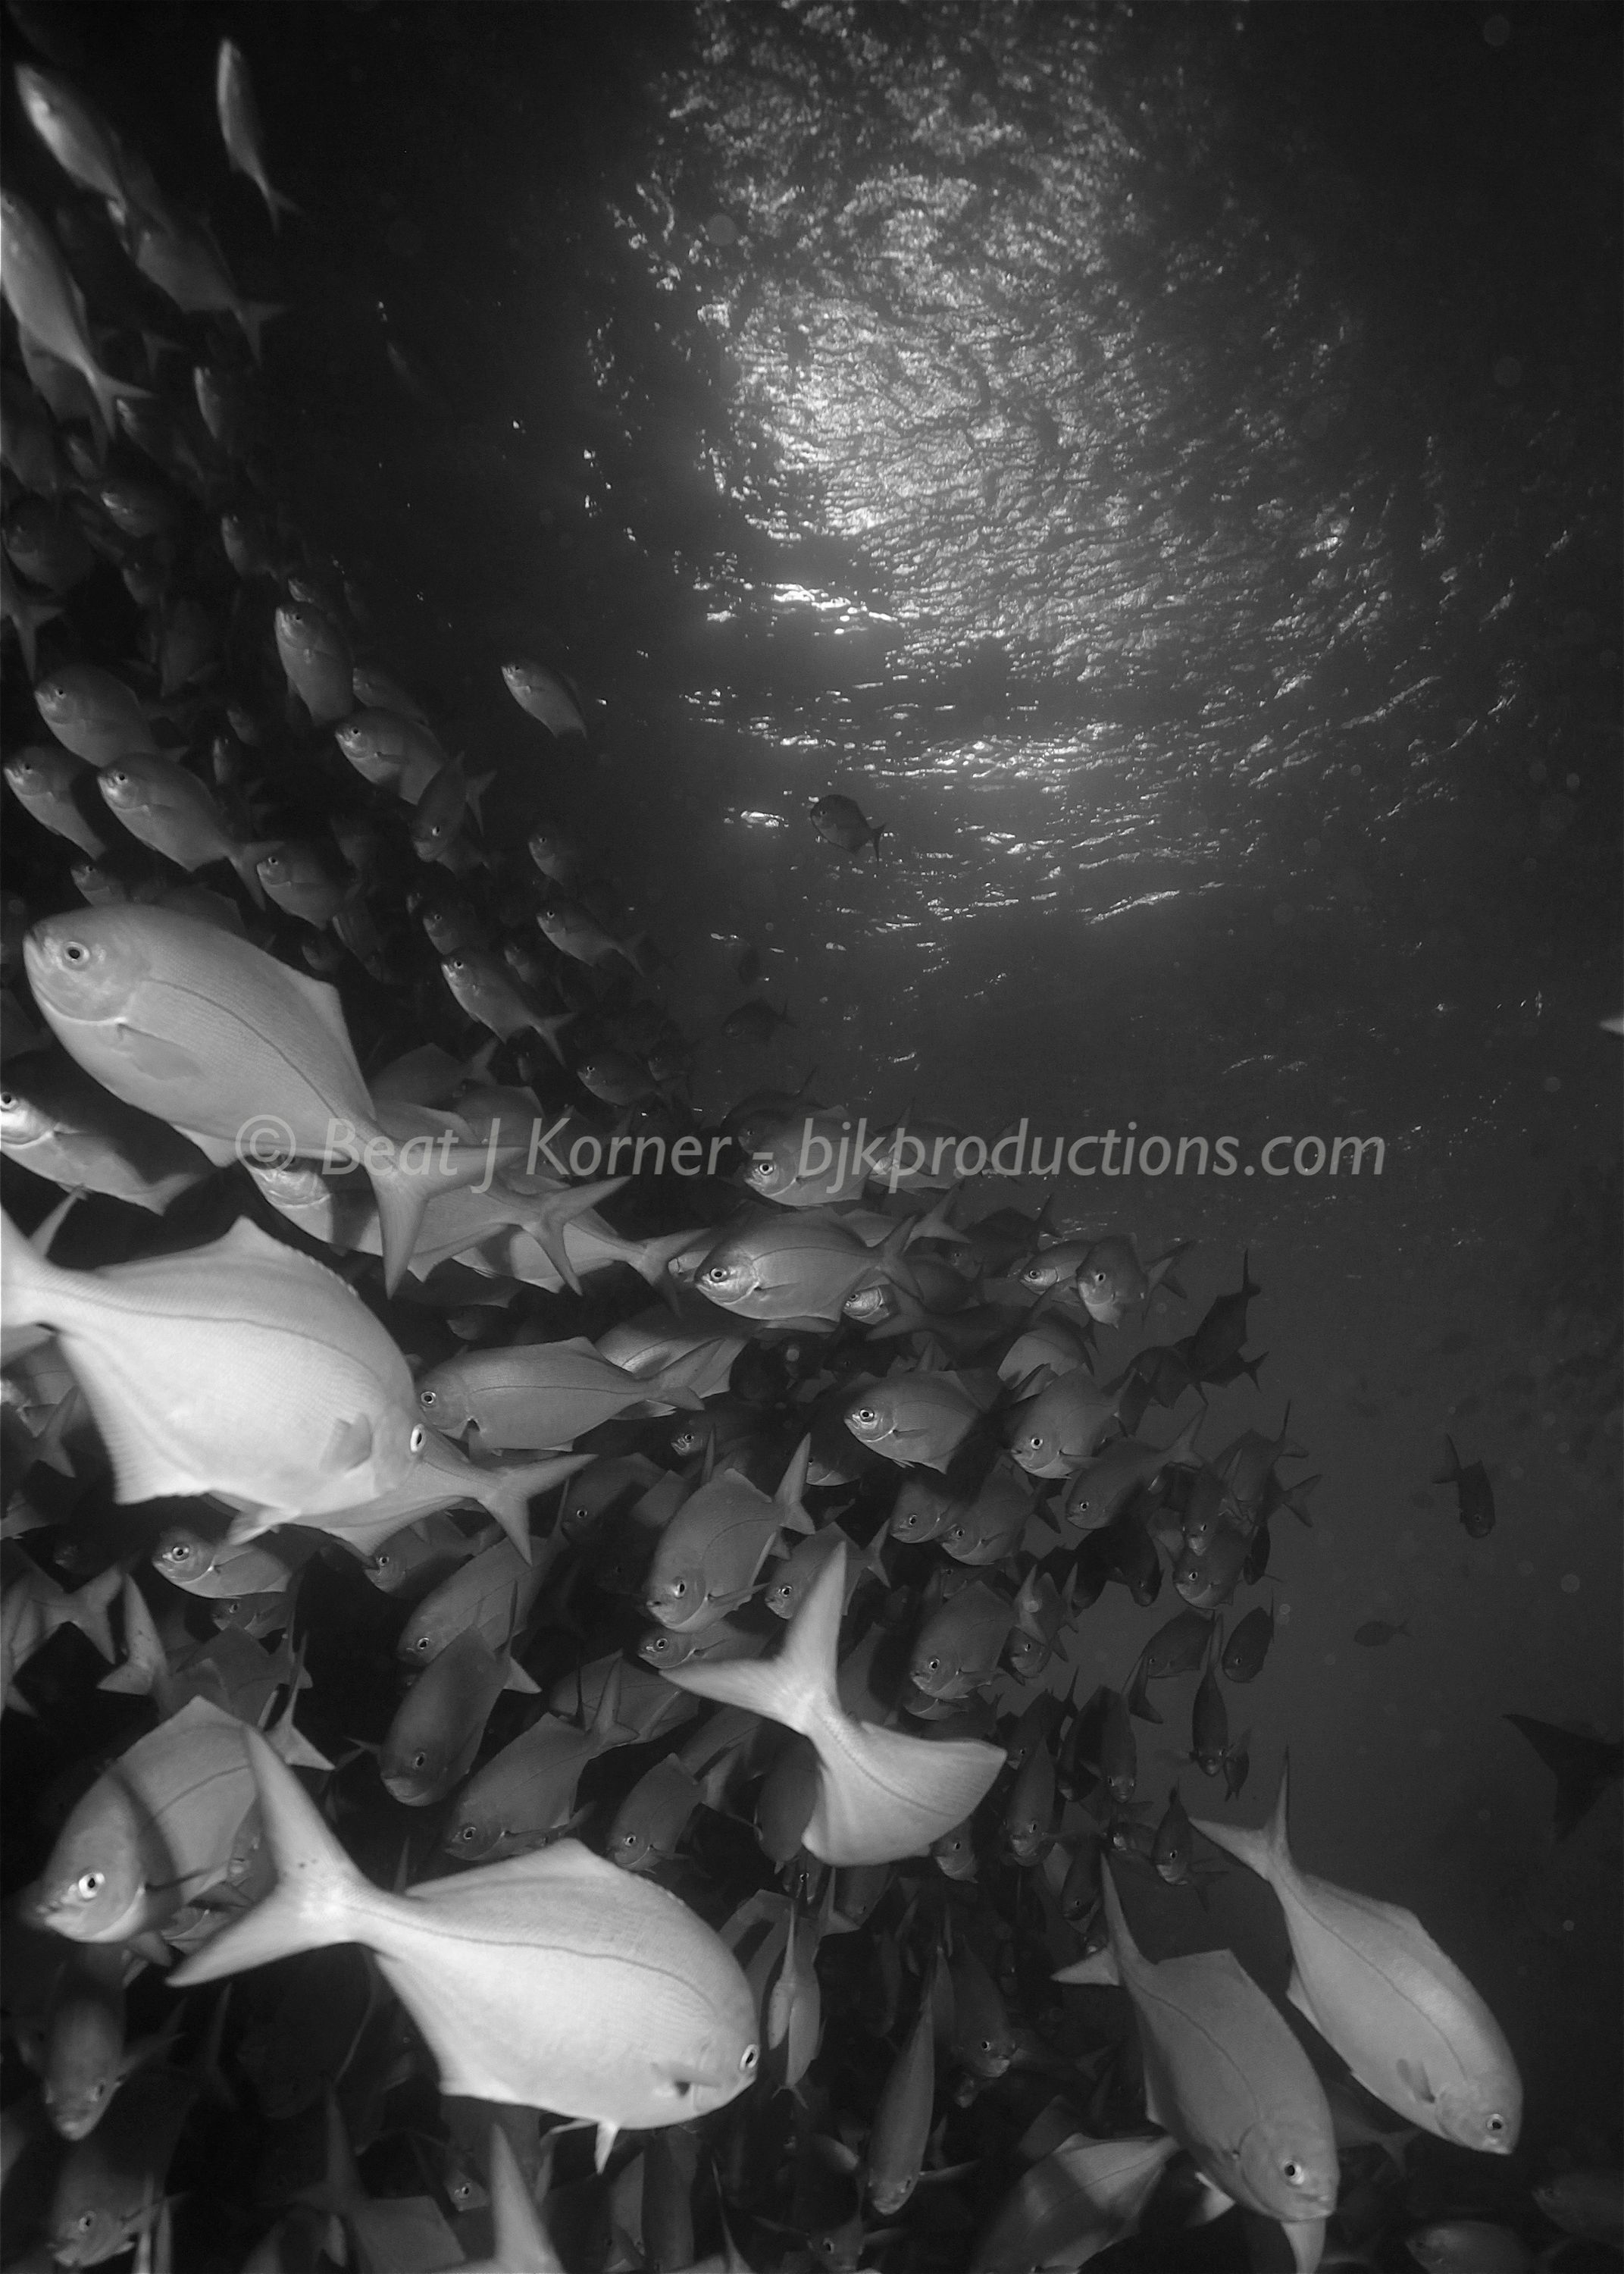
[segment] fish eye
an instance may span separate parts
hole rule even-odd
[[[678,1579],[672,1584],[672,1592],[674,1596],[680,1599],[685,1595],[687,1591],[687,1584],[685,1580]]]
[[[939,1658],[933,1658],[928,1663],[928,1670],[934,1673],[940,1670],[942,1662]]]
[[[433,1406],[437,1403],[438,1392],[432,1389],[425,1389],[419,1392],[419,1403],[425,1408]]]
[[[757,2066],[759,2055],[759,2048],[752,2044],[745,2049],[741,2057],[740,2065],[741,2070],[746,2073],[752,2073]]]
[[[776,1163],[771,1156],[756,1158],[752,1163],[752,1168],[756,1173],[763,1175],[771,1172]]]
[[[419,1751],[412,1757],[410,1765],[414,1770],[421,1771],[426,1767],[428,1758],[426,1752]]]
[[[1485,2120],[1485,2129],[1490,2135],[1497,2137],[1503,2134],[1507,2128],[1504,2118],[1496,2113],[1491,2113]]]
[[[79,2215],[75,2223],[76,2230],[82,2233],[89,2233],[95,2226],[97,2215],[94,2211],[87,2210]]]
[[[426,1633],[417,1638],[411,1646],[416,1651],[421,1653],[426,1652],[430,1646],[430,1638]]]
[[[713,1284],[722,1284],[726,1283],[729,1275],[725,1266],[710,1266],[701,1276]]]
[[[477,1836],[476,1827],[470,1824],[461,1826],[456,1836],[461,1841],[471,1843]]]
[[[89,948],[82,943],[73,939],[64,944],[63,952],[64,960],[73,965],[82,964],[89,960]]]
[[[1301,2185],[1307,2176],[1304,2165],[1296,2160],[1289,2160],[1282,2167],[1282,2176],[1289,2185],[1294,2187]]]
[[[873,1424],[878,1418],[876,1411],[870,1407],[864,1407],[856,1410],[852,1418],[855,1420],[866,1426]]]
[[[409,1441],[409,1450],[413,1455],[420,1454],[426,1445],[427,1436],[426,1429],[420,1424],[413,1427]]]
[[[99,1894],[105,1884],[106,1875],[99,1870],[90,1870],[80,1875],[74,1886],[74,1893],[80,1898],[87,1901],[93,1900]]]

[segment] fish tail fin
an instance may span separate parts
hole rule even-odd
[[[4,1213],[0,1211],[0,1284],[8,1328],[50,1324],[51,1296],[68,1275],[51,1264],[38,1245],[39,1232],[32,1239],[23,1234]]]
[[[1254,1388],[1259,1388],[1259,1373],[1261,1366],[1267,1359],[1268,1352],[1259,1354],[1249,1361],[1242,1359],[1237,1361],[1239,1371],[1250,1379]]]
[[[775,1491],[775,1502],[787,1528],[809,1534],[817,1528],[802,1504],[811,1450],[812,1435],[808,1432],[799,1442]]]
[[[1446,1484],[1456,1482],[1463,1472],[1457,1450],[1451,1436],[1446,1434],[1445,1442],[1450,1465],[1430,1480],[1436,1484]]]
[[[116,437],[120,432],[116,415],[116,403],[120,397],[151,399],[153,391],[138,384],[116,379],[98,366],[82,372],[91,388],[109,436]]]
[[[1259,1285],[1251,1280],[1249,1267],[1249,1251],[1244,1251],[1243,1262],[1243,1279],[1239,1299],[1247,1301],[1260,1295],[1262,1291]]]
[[[265,1830],[277,1872],[277,1883],[270,1894],[169,1975],[171,1985],[184,1987],[215,1979],[304,1951],[355,1940],[358,1905],[372,1891],[298,1781],[260,1733],[244,1727],[244,1736],[256,1783]]]
[[[886,825],[876,824],[870,826],[868,840],[872,847],[876,865],[880,857],[880,840],[886,832]]]
[[[844,1595],[846,1555],[844,1543],[830,1556],[792,1620],[784,1644],[773,1659],[682,1667],[665,1672],[663,1678],[680,1688],[756,1713],[806,1736],[839,1712],[836,1683],[837,1651]]]
[[[386,1293],[393,1297],[404,1276],[417,1246],[432,1187],[429,1178],[402,1167],[397,1149],[392,1145],[387,1148],[369,1148],[365,1163],[378,1209]]]
[[[293,200],[277,190],[267,181],[257,184],[261,188],[274,234],[279,235],[281,216],[283,213],[302,222],[309,219],[304,208]]]
[[[922,1304],[923,1291],[911,1266],[906,1259],[905,1252],[914,1233],[914,1220],[911,1216],[900,1219],[881,1246],[876,1260],[883,1275],[890,1282]]]
[[[1198,1820],[1194,1827],[1267,1882],[1274,1881],[1282,1865],[1289,1869],[1290,1860],[1287,1831],[1289,1767],[1289,1754],[1282,1760],[1281,1778],[1274,1809],[1267,1825],[1250,1828]],[[1244,1739],[1229,1749],[1232,1757],[1242,1753],[1247,1740]]]
[[[77,1627],[110,1665],[116,1657],[107,1612],[114,1599],[120,1594],[126,1577],[124,1565],[116,1563],[91,1579],[68,1598],[63,1608],[65,1622]]]
[[[238,303],[235,312],[257,366],[263,363],[261,330],[267,322],[288,312],[288,305],[251,301]]]
[[[568,1454],[511,1468],[480,1471],[477,1496],[488,1513],[494,1517],[526,1562],[533,1562],[529,1510],[533,1500],[590,1465],[591,1456]]]
[[[579,1276],[566,1248],[565,1233],[568,1223],[620,1189],[629,1179],[621,1176],[583,1186],[568,1187],[549,1195],[532,1216],[527,1216],[524,1229],[535,1239],[573,1293],[582,1292]]]

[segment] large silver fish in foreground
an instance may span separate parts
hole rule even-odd
[[[741,1970],[719,1938],[673,1895],[609,1864],[572,1841],[387,1895],[362,1877],[295,1778],[256,1731],[244,1732],[278,1882],[271,1895],[169,1976],[177,1988],[216,1979],[303,1951],[357,1940],[367,1946],[436,2054],[442,2093],[551,2110],[597,2124],[600,2170],[619,2130],[682,2124],[732,2100],[753,2082],[759,2060],[755,2001]]]
[[[40,1011],[71,1057],[116,1096],[183,1131],[218,1165],[276,1153],[345,1159],[345,1147],[361,1159],[377,1200],[387,1291],[393,1293],[407,1267],[430,1196],[485,1172],[486,1148],[464,1147],[459,1158],[440,1140],[466,1133],[455,1117],[402,1107],[382,1125],[354,1054],[336,990],[296,971],[249,943],[166,908],[124,903],[47,918],[24,941],[27,974]],[[397,1113],[413,1116],[410,1135]]]
[[[54,1328],[109,1449],[120,1502],[211,1493],[289,1521],[308,1521],[399,1487],[420,1461],[430,1434],[417,1416],[410,1373],[397,1346],[350,1288],[333,1273],[240,1219],[222,1239],[194,1250],[89,1270],[64,1270],[41,1255],[0,1216],[0,1258],[8,1326],[39,1323]]]
[[[975,1740],[932,1742],[852,1719],[840,1706],[837,1686],[837,1653],[847,1556],[844,1544],[829,1559],[791,1622],[783,1647],[771,1661],[689,1665],[663,1674],[674,1686],[766,1715],[808,1737],[817,1754],[819,1790],[803,1841],[810,1854],[836,1866],[885,1863],[927,1852],[932,1841],[966,1818],[989,1790],[1005,1758],[1004,1750]]]
[[[1298,1870],[1287,1840],[1288,1771],[1283,1763],[1275,1807],[1267,1826],[1249,1830],[1197,1819],[1195,1827],[1267,1880],[1280,1900],[1296,1962],[1288,1996],[1346,2062],[1358,2082],[1410,2122],[1465,2148],[1509,2155],[1520,2130],[1522,2093],[1519,2072],[1507,2040],[1480,1997],[1409,1910],[1343,1889]]]

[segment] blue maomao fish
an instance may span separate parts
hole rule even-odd
[[[92,861],[100,861],[108,852],[111,832],[79,802],[83,785],[93,784],[96,770],[64,747],[33,743],[6,757],[4,777],[24,809],[50,832],[79,847]]]
[[[595,1338],[599,1356],[641,1380],[647,1380],[681,1358],[693,1360],[692,1371],[685,1376],[690,1389],[702,1401],[726,1389],[734,1363],[746,1344],[746,1337],[733,1334],[715,1336],[678,1327],[664,1306],[658,1305],[618,1323]]]
[[[547,1715],[506,1746],[472,1776],[459,1793],[441,1843],[446,1851],[462,1862],[481,1864],[540,1846],[566,1828],[574,1809],[576,1788],[585,1766],[607,1748],[637,1741],[637,1728],[615,1720],[619,1685],[618,1673],[605,1687],[591,1723],[586,1728]]]
[[[491,1543],[491,1534],[466,1531],[448,1512],[438,1511],[412,1520],[390,1535],[368,1556],[365,1572],[371,1585],[385,1594],[421,1596]]]
[[[54,2129],[69,2141],[86,2137],[102,2119],[119,2085],[143,2057],[142,2050],[126,2050],[124,1981],[128,1954],[124,1946],[75,1946],[53,1985],[48,2014],[41,2086],[42,2101]],[[143,2049],[147,2058],[155,2048]]]
[[[1116,1419],[1118,1398],[1108,1396],[1084,1368],[1056,1378],[1017,1411],[1011,1422],[1011,1449],[1016,1461],[1032,1475],[1049,1479],[1071,1475],[1093,1457]]]
[[[822,1861],[839,1864],[879,1864],[927,1852],[939,1834],[963,1821],[989,1789],[1005,1758],[1001,1749],[976,1741],[933,1742],[853,1721],[841,1709],[837,1690],[837,1653],[846,1560],[843,1547],[831,1556],[791,1623],[781,1650],[770,1662],[688,1665],[665,1675],[677,1687],[758,1712],[808,1737],[818,1754],[818,1797],[804,1836],[807,1849]]]
[[[1008,1462],[1001,1457],[994,1465],[975,1496],[952,1517],[938,1534],[944,1551],[959,1563],[980,1567],[999,1562],[1019,1546],[1034,1508],[1033,1489]]]
[[[356,772],[374,787],[389,789],[404,802],[415,806],[447,761],[447,753],[425,721],[417,721],[386,706],[363,708],[340,719],[334,734],[343,755]],[[312,689],[331,711],[342,699],[337,680],[341,659],[335,642],[329,640],[331,686],[323,680],[312,682]],[[296,668],[313,671],[293,654],[290,626],[289,652],[282,657],[290,679]]]
[[[109,434],[115,431],[114,406],[121,395],[141,395],[149,391],[109,375],[98,363],[91,342],[82,297],[50,232],[32,208],[13,192],[0,192],[0,288],[20,328],[37,345],[71,367],[86,383]]]
[[[622,1799],[611,1823],[605,1843],[605,1855],[620,1868],[633,1871],[652,1870],[673,1858],[682,1833],[703,1798],[703,1788],[695,1776],[678,1760],[670,1757],[655,1763]]]
[[[1522,2083],[1510,2046],[1480,1997],[1409,1910],[1337,1886],[1301,1871],[1290,1855],[1287,1831],[1288,1773],[1285,1766],[1269,1826],[1259,1831],[1199,1821],[1196,1827],[1266,1879],[1281,1900],[1295,1966],[1288,1996],[1341,2056],[1359,2082],[1408,2121],[1460,2146],[1505,2156],[1515,2147],[1522,2114]]]
[[[153,2217],[164,2191],[169,2165],[198,2089],[195,2079],[168,2069],[153,2069],[138,2075],[116,2099],[105,2120],[71,2149],[59,2171],[48,2221],[51,2256],[56,2264],[72,2267],[95,2265],[120,2254]]]
[[[703,1400],[687,1385],[691,1365],[680,1358],[661,1373],[639,1380],[605,1359],[589,1340],[578,1337],[463,1353],[429,1371],[418,1382],[418,1398],[425,1419],[454,1436],[471,1427],[483,1447],[537,1449],[566,1448],[586,1432],[621,1414],[703,1408]]]
[[[1496,1513],[1492,1487],[1485,1466],[1479,1460],[1463,1465],[1452,1439],[1446,1434],[1445,1442],[1448,1457],[1447,1466],[1432,1480],[1436,1484],[1454,1484],[1457,1492],[1459,1519],[1469,1538],[1484,1539],[1495,1529]]]
[[[239,49],[229,40],[222,38],[217,56],[215,79],[216,109],[222,139],[232,167],[252,181],[263,199],[274,230],[278,229],[282,212],[298,213],[297,206],[271,185],[262,153],[260,124],[247,64]]]
[[[1231,1632],[1220,1660],[1222,1673],[1229,1681],[1239,1683],[1252,1681],[1262,1668],[1274,1632],[1274,1606],[1258,1605],[1244,1615]]]
[[[162,1215],[174,1199],[213,1172],[211,1164],[195,1146],[166,1123],[126,1104],[85,1073],[65,1051],[34,1052],[10,1065],[0,1088],[0,1154],[73,1192],[101,1193]]]
[[[229,1540],[212,1540],[185,1525],[167,1526],[150,1553],[154,1567],[167,1579],[187,1593],[212,1599],[286,1591],[319,1543],[313,1534],[291,1533],[274,1547],[259,1544],[234,1547]]]
[[[387,1288],[393,1291],[408,1263],[429,1198],[449,1181],[477,1181],[487,1165],[481,1149],[447,1175],[448,1139],[461,1126],[421,1108],[394,1108],[390,1130],[378,1118],[353,1051],[337,992],[249,944],[166,909],[123,904],[46,919],[27,934],[24,956],[36,1003],[59,1040],[79,1064],[120,1098],[179,1127],[217,1164],[272,1152],[362,1160],[379,1206]]]
[[[34,704],[56,742],[94,767],[101,768],[128,751],[154,749],[153,736],[139,698],[126,683],[99,666],[80,660],[60,666],[34,688]]]
[[[1073,1470],[1062,1504],[1066,1523],[1082,1533],[1102,1529],[1120,1514],[1137,1491],[1153,1492],[1166,1468],[1192,1465],[1195,1458],[1195,1441],[1207,1413],[1204,1407],[1167,1447],[1148,1446],[1132,1435],[1118,1438]]]
[[[645,1583],[645,1608],[668,1630],[680,1633],[706,1626],[748,1600],[768,1554],[786,1528],[808,1535],[814,1528],[801,1502],[810,1446],[810,1437],[803,1439],[771,1500],[735,1470],[720,1472],[703,1484],[684,1502],[661,1533]]]
[[[955,1454],[983,1419],[983,1406],[956,1374],[932,1372],[911,1372],[890,1376],[855,1393],[841,1414],[846,1429],[866,1448],[898,1465],[922,1464],[946,1473]]]
[[[871,1574],[887,1584],[881,1552],[886,1535],[883,1529],[865,1552],[837,1525],[826,1523],[819,1531],[797,1541],[786,1558],[773,1567],[762,1591],[762,1600],[774,1615],[786,1620],[793,1617],[828,1557],[842,1547],[848,1548],[846,1593],[843,1609],[848,1608],[858,1586]]]
[[[902,2210],[917,2186],[929,2135],[934,2103],[935,2060],[931,1995],[926,1989],[912,2029],[889,2070],[877,2103],[866,2156],[865,2188],[874,2209],[884,2218]]]
[[[363,1941],[435,2053],[442,2093],[554,2111],[597,2124],[600,2169],[619,2130],[686,2122],[730,2101],[752,2082],[760,2059],[753,1999],[736,1962],[717,1936],[673,1895],[569,1842],[387,1895],[362,1877],[294,1778],[255,1732],[246,1736],[278,1881],[271,1895],[169,1976],[183,1989],[313,1947]]]
[[[512,1664],[510,1639],[495,1651],[477,1629],[471,1627],[457,1634],[414,1681],[391,1721],[378,1759],[381,1780],[393,1798],[405,1805],[419,1808],[440,1799],[467,1774],[478,1751],[491,1712],[509,1680]]]
[[[949,1963],[953,2013],[951,2051],[975,2076],[990,2082],[1006,2073],[1015,2055],[1017,2042],[1003,1993],[969,1942],[959,1939]]]
[[[965,1585],[928,1614],[913,1644],[909,1672],[917,1687],[930,1698],[944,1700],[963,1699],[995,1677],[1003,1647],[1015,1619],[1011,1600],[982,1580]]]
[[[129,170],[116,132],[84,94],[64,76],[40,66],[19,64],[14,73],[25,115],[45,146],[76,184],[103,199],[119,217],[133,201],[129,184]]]
[[[566,680],[545,666],[532,659],[519,659],[501,665],[502,679],[515,702],[557,739],[587,738],[588,727],[578,696]]]
[[[1111,1235],[1093,1244],[1077,1267],[1075,1285],[1090,1316],[1101,1323],[1118,1327],[1135,1306],[1142,1312],[1158,1285],[1183,1299],[1184,1291],[1171,1275],[1171,1264],[1193,1244],[1182,1241],[1147,1265],[1140,1266],[1132,1241],[1123,1235]]]
[[[1078,2133],[1031,2167],[1015,2185],[978,2236],[969,2263],[984,2274],[1032,2274],[1032,2269],[1078,2268],[1133,2233],[1171,2157],[1179,2152],[1179,2142],[1167,2133],[1149,2138],[1094,2140]]]
[[[876,1251],[836,1217],[802,1214],[777,1215],[724,1237],[709,1252],[693,1284],[709,1300],[741,1317],[781,1324],[801,1321],[831,1324],[840,1319],[844,1304],[860,1284],[894,1276],[906,1285],[911,1276],[903,1253],[913,1233],[910,1221],[902,1219]]]
[[[0,552],[0,617],[11,624],[17,635],[26,674],[32,680],[37,673],[37,634],[43,626],[61,615],[62,608],[52,601],[37,599],[26,590],[13,572],[10,553]]]
[[[541,1552],[528,1560],[511,1540],[498,1540],[450,1574],[417,1606],[405,1623],[396,1645],[396,1656],[411,1666],[425,1667],[458,1636],[470,1628],[480,1633],[492,1650],[499,1649],[525,1623],[560,1544],[553,1538],[540,1544]]]
[[[1289,2027],[1231,1952],[1224,1948],[1152,1963],[1138,1950],[1127,1924],[1110,1871],[1102,1885],[1110,1940],[1107,1950],[1059,1972],[1056,1980],[1120,1981],[1135,2007],[1143,2063],[1147,2113],[1188,2150],[1200,2172],[1221,2194],[1266,2218],[1304,2224],[1328,2218],[1337,2201],[1338,2165],[1331,2114],[1318,2077]]]
[[[4,1291],[11,1321],[47,1322],[56,1329],[110,1453],[121,1502],[205,1492],[301,1520],[402,1480],[423,1452],[428,1432],[416,1416],[409,1370],[397,1347],[344,1281],[240,1219],[223,1238],[201,1248],[90,1271],[65,1271],[36,1254],[7,1222],[4,1226]]]
[[[247,1725],[204,1698],[195,1698],[119,1757],[79,1802],[61,1830],[37,1885],[32,1909],[39,1922],[71,1940],[91,1943],[127,1942],[169,1920],[184,1906],[227,1877],[239,1829],[255,1796],[244,1747]]]

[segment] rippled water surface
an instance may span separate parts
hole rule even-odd
[[[1427,1913],[1503,2013],[1553,2129],[1618,2095],[1618,1798],[1553,1856],[1545,1776],[1499,1716],[1508,1709],[1616,1729],[1619,1664],[1618,1107],[1620,721],[1618,19],[1586,0],[1560,9],[720,5],[690,8],[297,8],[202,11],[242,28],[312,229],[284,237],[278,290],[299,308],[271,350],[312,519],[465,738],[503,763],[501,827],[546,801],[594,840],[673,964],[663,992],[699,1046],[695,1091],[710,1106],[770,1078],[885,1118],[910,1107],[975,1132],[1235,1137],[1237,1173],[1061,1180],[1062,1221],[1196,1240],[1191,1317],[1252,1257],[1264,1387],[1226,1393],[1223,1433],[1290,1413],[1322,1476],[1312,1528],[1276,1543],[1285,1633],[1257,1703],[1256,1786],[1290,1741],[1302,1851]],[[566,657],[602,711],[605,757],[567,779],[501,694],[494,663],[527,645]],[[715,1039],[746,938],[794,1021],[765,1054]],[[184,11],[144,11],[130,82],[160,116],[199,36]],[[1382,1139],[1381,1173],[1267,1176],[1259,1149],[1272,1136]],[[1447,1429],[1495,1479],[1500,1528],[1470,1543],[1432,1478]],[[886,826],[880,855],[844,856],[810,830],[807,803],[838,787]],[[1409,1620],[1410,1639],[1366,1652],[1350,1630],[1373,1615]],[[1096,1679],[1121,1653],[1105,1605],[1081,1655]]]

